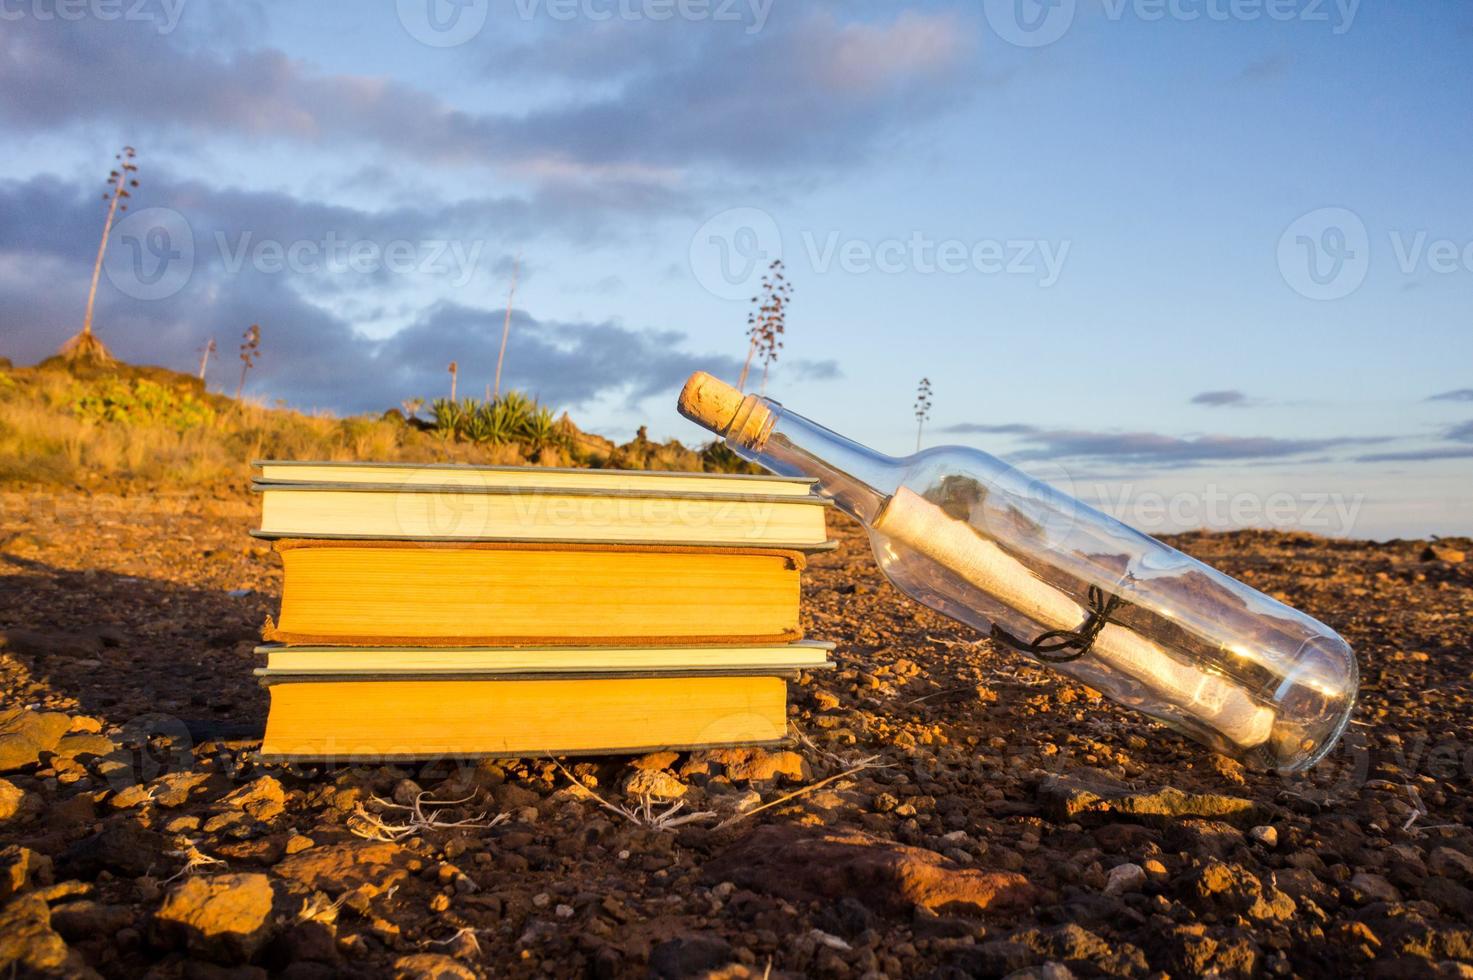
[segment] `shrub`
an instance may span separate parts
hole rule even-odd
[[[215,412],[206,402],[192,394],[143,378],[129,380],[107,379],[92,390],[79,393],[72,403],[73,412],[84,421],[116,423],[135,426],[148,425],[161,425],[179,432],[211,424],[215,418]]]

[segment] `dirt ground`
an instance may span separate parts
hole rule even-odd
[[[1313,773],[1295,778],[1249,772],[910,602],[882,581],[859,528],[833,520],[839,550],[814,557],[806,576],[803,617],[810,637],[835,641],[835,668],[792,685],[794,750],[606,758],[324,769],[255,763],[267,699],[251,674],[259,627],[278,602],[282,574],[269,546],[250,537],[252,499],[0,492],[0,975],[225,976],[980,976],[1473,976],[1473,639],[1473,568],[1466,541],[1376,544],[1261,532],[1186,536],[1172,543],[1341,630],[1360,655],[1362,698],[1344,743]]]

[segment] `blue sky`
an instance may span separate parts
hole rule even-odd
[[[240,332],[259,321],[265,354],[249,390],[305,408],[368,412],[448,388],[447,361],[459,361],[463,392],[490,382],[512,265],[522,258],[506,377],[598,432],[700,438],[672,409],[680,380],[697,367],[734,377],[742,359],[748,302],[765,261],[781,256],[795,287],[785,348],[768,381],[769,394],[887,452],[915,448],[914,386],[925,375],[936,392],[925,442],[960,441],[1004,455],[1154,533],[1186,526],[1273,525],[1371,537],[1473,533],[1473,188],[1467,178],[1473,7],[1455,0],[1073,0],[898,4],[773,0],[402,0],[395,3],[207,4],[194,0],[5,0],[0,15],[0,354],[24,363],[46,356],[79,325],[102,216],[102,180],[119,145],[137,145],[143,183],[112,239],[96,330],[121,356],[189,369],[211,336],[224,350],[210,381],[233,391]]]

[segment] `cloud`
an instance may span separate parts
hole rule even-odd
[[[409,397],[432,397],[446,392],[448,362],[459,361],[462,390],[474,394],[491,381],[499,346],[503,311],[441,302],[388,338],[368,338],[340,317],[305,300],[286,280],[249,270],[235,278],[191,285],[175,298],[149,303],[114,295],[99,297],[98,334],[122,359],[189,370],[204,342],[214,337],[224,354],[215,383],[234,390],[232,353],[243,326],[259,321],[263,334],[261,362],[250,378],[246,393],[307,408],[352,413],[381,411]],[[616,323],[539,320],[523,310],[515,311],[502,384],[533,393],[558,409],[574,408],[597,399],[619,399],[631,405],[655,395],[673,394],[692,371],[707,368],[734,377],[741,366],[733,357],[689,351],[687,336],[677,331],[636,328]],[[35,291],[30,275],[50,273],[59,263],[21,265],[0,253],[0,353],[25,363],[51,354],[80,324],[82,294],[58,300],[55,291]]]
[[[1230,406],[1241,407],[1250,404],[1250,400],[1243,392],[1236,390],[1213,390],[1199,393],[1190,399],[1189,403],[1214,407]]]
[[[1252,62],[1243,68],[1237,77],[1238,81],[1261,81],[1279,77],[1285,74],[1292,63],[1292,59],[1288,56],[1283,54],[1270,54]]]
[[[1446,433],[1446,438],[1456,441],[1473,442],[1473,419],[1451,427]]]
[[[536,52],[512,49],[493,63],[498,70],[514,71],[536,58],[546,74],[600,83],[554,86],[558,98],[540,98],[511,110],[473,110],[392,76],[331,72],[267,46],[227,49],[185,44],[146,23],[20,19],[8,22],[0,39],[0,87],[19,96],[0,101],[0,118],[19,131],[51,132],[68,126],[124,118],[134,131],[188,135],[215,133],[342,152],[347,144],[433,164],[506,168],[550,184],[593,181],[653,187],[677,184],[684,170],[704,163],[770,171],[801,162],[853,163],[889,131],[930,117],[969,96],[974,34],[954,13],[906,10],[880,21],[847,20],[827,10],[775,18],[757,35],[733,25],[712,25],[681,38],[660,26],[591,22],[586,33],[575,26],[539,39]],[[616,47],[634,37],[623,77],[608,75],[622,56],[605,53],[587,67],[578,62],[594,44]]]
[[[508,221],[524,213],[516,202],[482,201],[444,209],[369,211],[303,202],[284,194],[217,189],[195,182],[162,181],[151,192],[186,213],[196,256],[177,292],[155,299],[136,298],[105,276],[98,294],[96,322],[99,335],[122,359],[189,370],[201,346],[213,337],[224,353],[220,368],[229,373],[236,339],[251,322],[263,326],[262,358],[247,391],[304,407],[350,412],[382,410],[405,398],[443,392],[448,361],[459,360],[467,390],[476,391],[494,372],[504,309],[480,309],[464,297],[449,247],[439,260],[445,268],[327,268],[324,253],[309,257],[325,266],[317,272],[272,271],[275,266],[243,256],[261,242],[322,244],[328,236],[377,245],[385,256],[394,241],[438,243],[448,232],[467,230],[503,207]],[[79,328],[102,216],[100,203],[88,190],[50,178],[0,184],[0,354],[24,364],[50,355]],[[516,310],[504,381],[565,409],[603,398],[633,403],[675,390],[697,367],[723,371],[734,377],[741,366],[731,357],[690,351],[682,332],[629,326],[610,320],[546,321]],[[369,337],[353,325],[392,313],[408,323],[388,337]],[[507,256],[489,248],[475,254],[482,275],[504,267]],[[794,368],[821,378],[837,375],[836,364],[797,361]],[[119,225],[108,260],[128,257],[127,227]],[[411,252],[422,263],[430,261],[427,249]]]
[[[1455,401],[1459,402],[1468,401],[1473,401],[1473,388],[1466,388],[1451,390],[1430,396],[1426,401]]]
[[[1040,432],[1038,427],[1019,423],[999,424],[959,423],[944,427],[939,431],[960,434],[992,434],[1015,435],[1032,435]]]
[[[943,431],[958,433],[1008,434],[1018,436],[1029,448],[1012,455],[1019,460],[1062,458],[1171,466],[1182,466],[1208,462],[1251,461],[1299,456],[1344,446],[1387,441],[1380,438],[1287,439],[1274,437],[1245,437],[1218,435],[1180,437],[1148,432],[1116,433],[1066,429],[1046,429],[1022,424],[988,425],[965,423],[946,427]]]
[[[823,359],[821,360],[798,360],[788,364],[780,364],[780,368],[786,374],[790,372],[794,380],[809,381],[836,380],[844,376],[836,359]]]
[[[1419,462],[1455,459],[1473,458],[1473,447],[1455,447],[1435,447],[1427,449],[1369,454],[1355,457],[1355,462],[1368,463],[1393,462]]]

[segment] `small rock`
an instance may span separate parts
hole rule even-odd
[[[143,805],[151,800],[149,789],[141,784],[134,784],[124,788],[110,797],[107,802],[109,807],[116,810],[126,810],[135,808]]]
[[[1104,890],[1105,895],[1118,895],[1128,892],[1138,891],[1147,881],[1146,870],[1136,863],[1125,863],[1115,867],[1110,870]]]
[[[1248,834],[1249,839],[1262,846],[1271,849],[1276,847],[1278,843],[1278,833],[1275,827],[1268,825],[1259,825],[1251,828]]]
[[[120,815],[110,819],[101,831],[79,840],[64,851],[58,860],[58,865],[68,876],[86,879],[94,878],[101,869],[133,879],[163,869],[168,863],[163,854],[167,844],[161,835],[141,827],[130,818]]]
[[[52,751],[54,756],[61,759],[78,759],[84,761],[90,758],[106,758],[119,751],[120,747],[110,739],[99,734],[83,734],[65,734],[58,742]]]
[[[413,780],[405,778],[398,781],[392,792],[391,797],[394,802],[402,806],[413,806],[417,799],[424,796],[424,791],[420,785]]]
[[[1401,896],[1400,891],[1381,875],[1369,872],[1361,871],[1353,875],[1347,883],[1350,889],[1368,901],[1385,902],[1400,902]]]
[[[725,767],[727,778],[734,782],[764,781],[783,776],[795,781],[809,779],[811,774],[807,761],[798,753],[788,750],[772,751],[761,748],[732,748],[693,753],[681,771],[682,776],[709,771],[710,764],[718,764]]]
[[[721,938],[713,935],[696,934],[672,939],[660,943],[651,951],[649,959],[649,975],[662,980],[674,980],[707,974],[731,963],[735,957],[732,947]]]
[[[1158,825],[1165,825],[1183,819],[1209,820],[1242,826],[1258,812],[1251,800],[1226,795],[1189,793],[1167,786],[1145,793],[1137,792],[1123,785],[1104,772],[1086,769],[1068,774],[1047,777],[1038,787],[1039,801],[1047,814],[1057,822],[1073,822],[1087,816],[1105,817],[1122,815]]]
[[[956,868],[935,851],[902,845],[857,831],[839,832],[785,825],[765,825],[754,830],[709,861],[704,868],[707,878],[777,895],[790,901],[835,900],[850,895],[879,911],[910,911],[915,904],[934,911],[954,906],[976,910],[1025,905],[1034,898],[1034,889],[1022,875],[1011,872]]]
[[[222,962],[245,962],[260,950],[270,936],[273,894],[269,879],[263,874],[226,874],[189,878],[168,893],[154,920],[157,939],[182,945],[191,952]]]
[[[28,894],[15,899],[0,909],[0,976],[57,975],[77,966],[62,937],[51,928],[50,913],[46,901],[40,895]]]
[[[236,807],[244,811],[255,819],[264,822],[272,819],[284,812],[285,806],[285,792],[280,782],[274,777],[267,775],[227,795],[220,801],[223,806]]]
[[[285,858],[273,868],[274,874],[307,887],[334,895],[361,889],[370,896],[381,894],[423,867],[423,860],[399,845],[385,842],[354,841],[315,847]]]
[[[626,796],[637,798],[648,796],[658,800],[677,800],[688,792],[689,787],[672,773],[659,769],[635,770],[625,782],[624,789]]]
[[[647,754],[633,760],[629,763],[630,767],[640,771],[666,769],[670,768],[679,758],[679,753],[672,751],[660,751]]]
[[[0,713],[0,772],[9,772],[39,764],[41,754],[53,751],[70,726],[70,717],[57,712],[35,712],[22,709],[10,709]]]
[[[394,962],[393,973],[394,980],[476,980],[476,974],[470,969],[447,955],[435,953],[419,953],[401,957]]]
[[[158,777],[149,784],[152,799],[156,805],[166,808],[177,808],[185,805],[210,780],[209,773],[184,771],[171,773]]]
[[[4,779],[0,779],[0,825],[13,821],[19,822],[29,819],[40,811],[42,805],[39,798]]]
[[[314,846],[315,842],[311,837],[300,834],[292,834],[288,838],[285,844],[285,853],[289,855],[297,854]]]
[[[0,903],[36,885],[49,885],[53,879],[51,858],[19,845],[10,845],[0,850]]]
[[[837,709],[840,704],[840,699],[830,692],[819,689],[813,692],[813,699],[816,707],[821,710],[827,711]]]
[[[1458,549],[1435,543],[1424,549],[1420,557],[1422,561],[1440,561],[1458,565],[1466,560],[1466,553]]]
[[[125,928],[132,926],[134,919],[133,911],[125,906],[103,904],[89,899],[56,906],[51,912],[51,926],[68,941],[77,942],[98,937],[112,937]]]
[[[1428,859],[1428,867],[1432,874],[1455,879],[1459,878],[1473,880],[1473,857],[1448,847],[1443,846],[1433,849]]]

